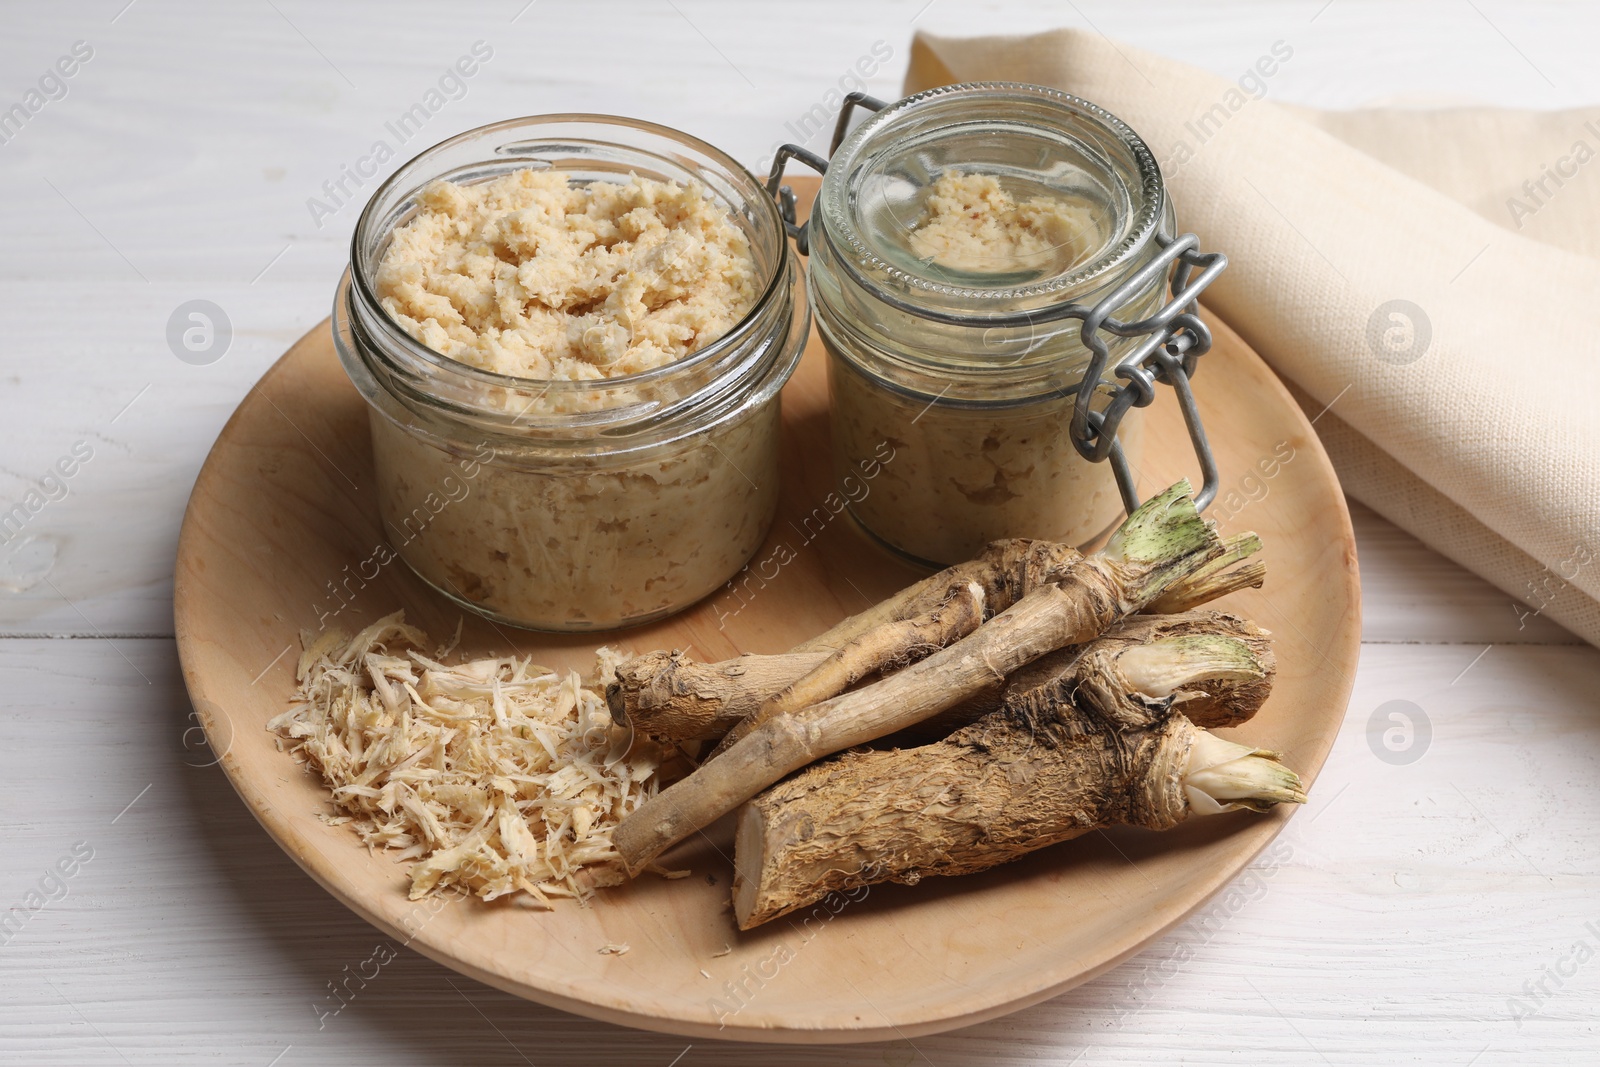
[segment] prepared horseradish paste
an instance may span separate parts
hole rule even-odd
[[[1085,204],[1056,196],[1035,195],[1018,200],[992,175],[946,171],[928,188],[922,216],[909,235],[909,248],[921,258],[950,270],[978,274],[1057,269],[1078,259],[1095,224]]]
[[[927,562],[948,563],[973,556],[991,541],[1019,535],[1083,546],[1105,532],[1121,517],[1123,505],[1109,465],[1089,462],[1077,453],[1066,433],[1073,399],[1056,397],[1005,408],[952,405],[883,388],[837,356],[830,364],[830,393],[836,463],[846,470],[887,440],[894,451],[864,498],[851,502],[852,511],[875,535],[901,551]],[[1120,435],[1124,450],[1136,458],[1143,446],[1142,425],[1128,419]]]
[[[625,183],[575,183],[559,171],[523,169],[474,186],[435,180],[418,197],[418,214],[395,232],[376,275],[382,308],[418,341],[440,353],[476,367],[515,377],[574,380],[609,378],[652,369],[684,357],[727,333],[752,309],[757,293],[756,269],[746,236],[699,187],[632,177]]]
[[[558,465],[502,453],[486,462],[454,455],[387,421],[373,421],[372,432],[380,505],[389,538],[405,561],[438,589],[514,623],[559,630],[601,629],[655,617],[696,601],[727,581],[761,545],[777,505],[778,404],[770,403],[681,447],[661,449],[649,457],[616,462],[591,458]]]
[[[776,511],[780,389],[803,348],[806,319],[775,207],[749,175],[711,148],[681,134],[602,117],[521,120],[484,127],[436,147],[401,171],[412,191],[381,189],[364,213],[335,331],[347,369],[370,403],[378,504],[386,536],[400,557],[437,590],[496,619],[545,630],[594,630],[645,621],[685,607],[730,579],[760,545]],[[540,153],[568,160],[573,142],[594,146],[595,170],[575,175],[557,167],[505,169],[481,181],[451,180],[486,157]]]

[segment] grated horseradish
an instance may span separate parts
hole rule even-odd
[[[727,333],[753,306],[757,293],[756,269],[746,236],[695,182],[683,185],[631,176],[628,181],[575,184],[561,171],[524,169],[478,184],[432,181],[418,197],[418,214],[395,230],[377,271],[377,289],[383,309],[417,340],[444,355],[480,368],[525,379],[594,380],[645,371],[678,360]]]
[[[489,900],[521,892],[529,903],[548,906],[551,897],[587,897],[596,888],[625,881],[610,835],[619,820],[657,791],[658,749],[640,744],[626,757],[611,749],[611,719],[602,693],[582,684],[576,672],[557,673],[515,656],[484,658],[448,665],[422,653],[429,639],[396,611],[352,636],[335,630],[303,633],[293,705],[267,724],[283,748],[322,777],[339,812],[325,821],[350,825],[369,848],[390,849],[397,860],[410,860],[411,899],[456,886]],[[620,658],[604,647],[597,652],[602,679]]]

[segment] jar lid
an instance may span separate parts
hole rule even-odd
[[[883,108],[861,125],[833,152],[818,199],[819,217],[838,262],[867,288],[908,298],[927,311],[982,318],[1080,300],[1107,288],[1144,264],[1162,223],[1166,200],[1160,169],[1146,143],[1128,126],[1105,109],[1068,94],[1038,85],[993,82],[953,85],[928,90]]]

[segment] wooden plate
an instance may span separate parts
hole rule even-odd
[[[375,517],[366,409],[338,364],[326,322],[298,342],[258,383],[228,422],[197,479],[182,528],[175,579],[176,630],[185,681],[213,748],[241,797],[276,841],[321,885],[384,932],[464,974],[539,1002],[612,1022],[694,1036],[794,1042],[844,1042],[910,1037],[978,1022],[1053,996],[1119,963],[1178,923],[1229,881],[1282,829],[1292,811],[1197,820],[1168,833],[1099,832],[978,876],[876,888],[835,915],[822,907],[740,935],[729,911],[728,823],[670,856],[696,873],[678,882],[652,877],[546,913],[468,899],[439,906],[408,901],[406,867],[363,848],[350,830],[317,820],[328,804],[321,783],[277,750],[263,724],[286,707],[301,630],[339,606],[335,585],[355,596],[331,622],[351,630],[397,607],[435,636],[449,635],[460,615],[395,562],[369,581],[354,577],[384,538]],[[1216,340],[1195,385],[1225,478],[1213,513],[1224,533],[1254,528],[1265,538],[1269,584],[1225,604],[1276,632],[1280,671],[1274,696],[1238,737],[1284,753],[1286,762],[1312,781],[1336,735],[1352,686],[1360,626],[1355,549],[1343,496],[1314,432],[1279,381],[1234,333],[1213,320]],[[796,558],[752,598],[715,597],[667,621],[609,637],[631,650],[690,646],[702,659],[784,650],[920,576],[840,516],[808,541],[799,521],[829,495],[826,388],[816,338],[784,395],[784,490],[779,520],[758,560],[786,541]],[[551,666],[590,672],[595,638],[516,633],[468,619],[462,647],[483,652],[513,644]],[[1195,466],[1175,402],[1164,395],[1152,409],[1142,493],[1165,486]],[[598,953],[608,942],[632,946],[623,956]]]

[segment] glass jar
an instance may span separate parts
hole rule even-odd
[[[393,550],[433,589],[476,612],[513,625],[555,631],[598,630],[649,621],[692,604],[729,580],[762,543],[776,512],[778,488],[779,391],[797,365],[810,327],[806,298],[776,205],[744,167],[710,145],[666,127],[612,116],[554,115],[511,120],[475,129],[434,146],[398,170],[374,195],[356,224],[350,265],[336,294],[333,327],[339,358],[369,407],[378,510]],[[754,307],[729,333],[679,360],[645,371],[599,380],[541,380],[503,375],[451,359],[416,341],[383,310],[373,281],[392,233],[415,213],[420,190],[438,178],[462,184],[486,181],[523,168],[562,170],[573,181],[648,179],[698,184],[746,236],[759,280]]]
[[[1175,302],[1164,309],[1170,264],[1193,249],[1174,250],[1174,211],[1152,152],[1127,125],[1097,106],[1043,86],[986,82],[933,89],[886,106],[859,96],[850,102],[879,110],[839,144],[827,162],[788,145],[784,151],[826,172],[801,241],[809,246],[808,288],[829,363],[834,463],[842,475],[866,459],[889,456],[869,493],[850,507],[863,526],[895,550],[932,565],[968,559],[995,538],[1030,537],[1083,545],[1106,533],[1122,516],[1143,444],[1142,425],[1127,409],[1149,403],[1149,359],[1174,356],[1169,329],[1181,318],[1201,333],[1176,346],[1176,356],[1204,351],[1210,335]],[[949,194],[972,182],[1002,197],[1030,219],[1036,247],[1007,246],[1004,231],[959,232],[963,211],[979,219],[985,202]],[[955,222],[956,237],[933,245],[919,237],[940,212]],[[780,152],[768,189],[775,189],[785,154]],[[1131,376],[1137,395],[1118,401]]]

